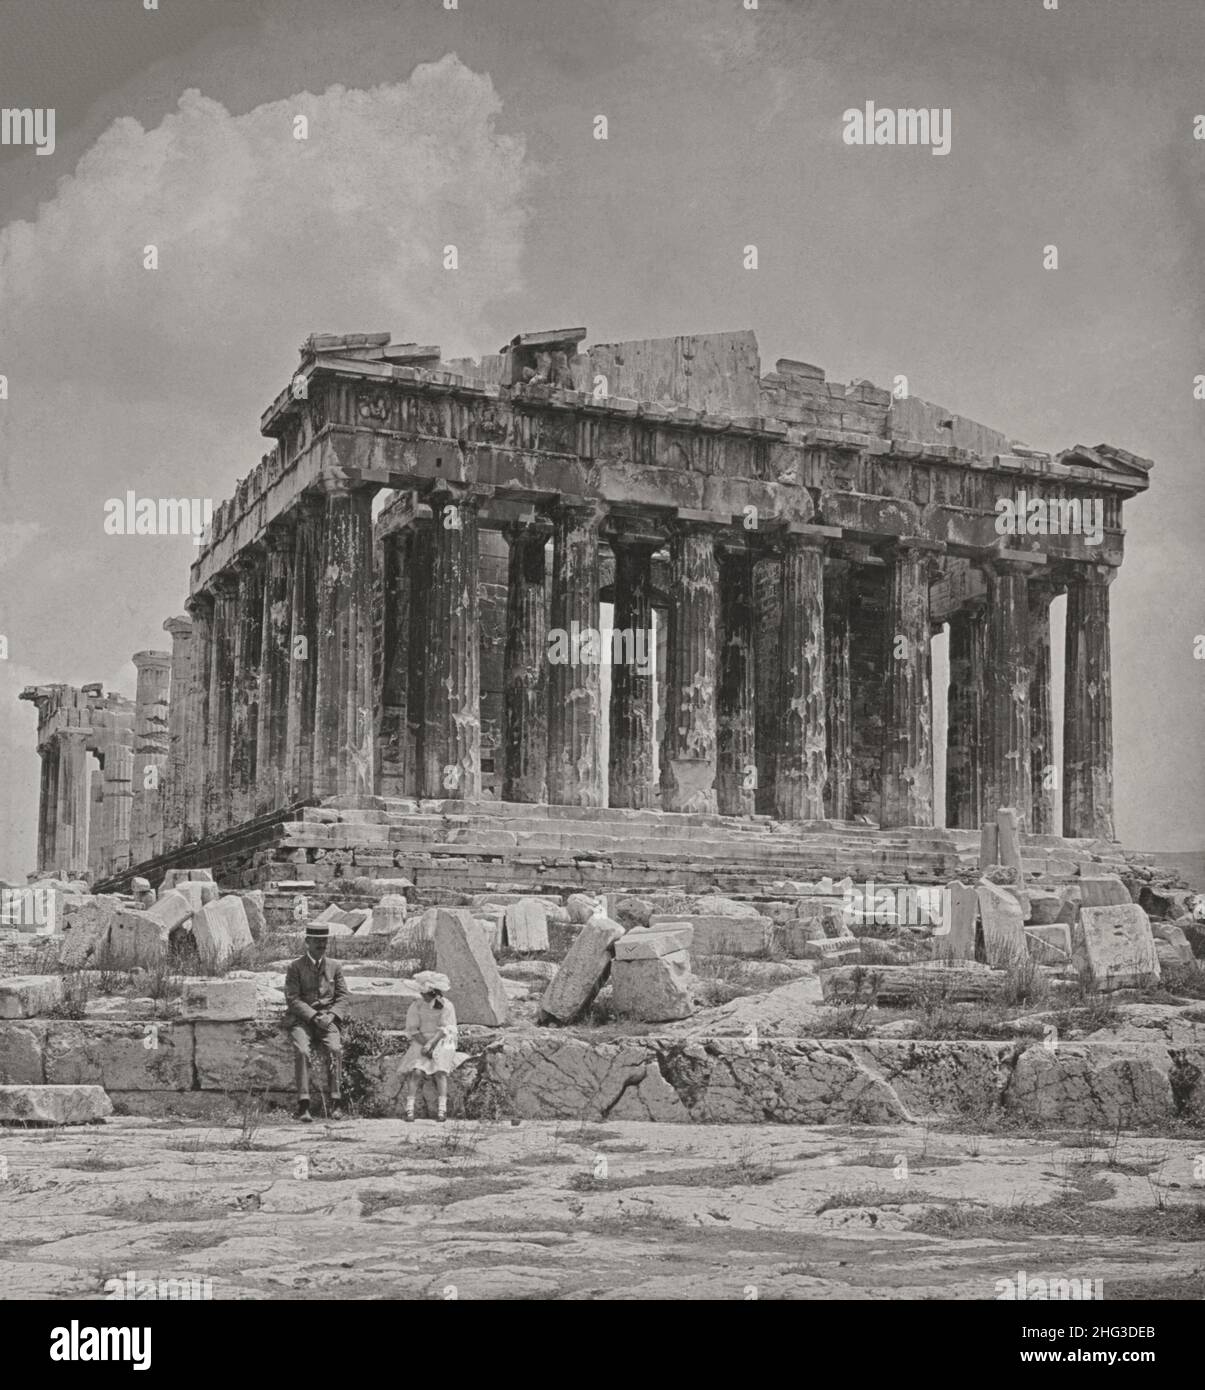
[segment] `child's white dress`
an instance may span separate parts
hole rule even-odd
[[[428,1075],[451,1072],[463,1057],[457,1055],[457,1026],[454,1007],[445,998],[442,1008],[437,1009],[421,998],[410,1005],[406,1016],[405,1031],[409,1035],[420,1031],[427,1039],[442,1029],[442,1035],[433,1048],[431,1057],[423,1054],[423,1041],[412,1039],[400,1065],[400,1074],[416,1070]]]

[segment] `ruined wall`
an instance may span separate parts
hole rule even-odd
[[[801,427],[851,431],[876,436],[885,435],[891,397],[889,392],[865,381],[847,385],[837,382],[827,382],[822,368],[791,359],[778,359],[775,373],[767,374],[760,382],[758,414]]]
[[[608,395],[656,403],[681,404],[700,411],[742,417],[754,417],[760,413],[758,380],[760,365],[758,345],[752,330],[738,332],[694,335],[593,345],[587,352],[592,376],[589,384],[578,383],[578,389],[591,390],[593,375],[606,376]]]

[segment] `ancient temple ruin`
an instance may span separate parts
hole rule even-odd
[[[33,688],[43,769],[37,867],[112,885],[174,866],[211,863],[242,883],[367,873],[384,864],[437,883],[444,872],[536,881],[681,882],[692,854],[707,858],[711,882],[777,866],[900,866],[919,879],[947,872],[950,840],[935,823],[931,637],[949,625],[945,818],[951,831],[971,830],[999,805],[1015,806],[1030,837],[1113,839],[1109,585],[1123,558],[1122,501],[1146,488],[1150,463],[1115,447],[1077,445],[1051,457],[938,407],[860,381],[846,387],[806,363],[784,359],[763,376],[753,333],[737,332],[582,347],[584,328],[520,335],[483,360],[441,361],[438,347],[391,344],[389,334],[310,337],[296,372],[261,419],[275,446],[221,507],[193,569],[186,616],[167,620],[172,650],[139,652],[134,702],[90,686]],[[1020,497],[1065,517],[1073,504],[1101,509],[1102,535],[1043,525],[1001,536],[997,504]],[[1050,602],[1067,593],[1062,768],[1052,766]]]

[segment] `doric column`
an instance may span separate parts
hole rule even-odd
[[[41,766],[37,847],[37,868],[39,872],[48,872],[53,869],[55,849],[54,842],[55,825],[57,820],[58,746],[57,741],[51,740],[38,747]]]
[[[815,820],[824,818],[824,791],[827,778],[823,542],[812,536],[789,534],[783,540],[780,638],[779,739],[775,781],[775,816],[788,820]]]
[[[89,882],[96,883],[104,875],[104,848],[101,831],[103,820],[103,774],[100,769],[95,767],[90,770],[90,794],[87,875]]]
[[[1032,808],[1030,692],[1030,670],[1028,577],[1032,564],[996,556],[984,567],[987,583],[984,704],[982,716],[984,755],[982,775],[981,823],[993,820],[999,807],[1015,807],[1020,828],[1028,830]]]
[[[163,847],[165,851],[177,848],[183,843],[184,809],[187,792],[187,753],[189,707],[192,700],[192,669],[194,656],[193,625],[189,617],[174,617],[165,621],[163,627],[172,637],[167,743],[167,760],[163,789]]]
[[[54,735],[58,746],[58,791],[56,802],[54,868],[61,876],[70,879],[86,878],[88,865],[88,819],[90,787],[88,774],[86,742],[91,730],[83,728],[67,728]]]
[[[754,602],[754,555],[749,550],[719,550],[719,682],[718,693],[717,810],[722,814],[747,817],[756,811],[755,665],[756,631]]]
[[[929,551],[912,544],[893,545],[889,554],[885,708],[883,739],[880,828],[933,825],[933,770],[931,672],[931,634],[929,600]]]
[[[265,534],[266,564],[264,576],[260,630],[261,654],[255,764],[256,770],[254,814],[260,815],[285,806],[289,674],[290,668],[292,584],[294,541],[291,524],[278,522],[269,526]]]
[[[286,804],[307,799],[314,794],[314,753],[318,635],[318,590],[323,561],[324,500],[319,494],[305,494],[290,514],[295,524],[290,615],[290,650],[286,744]]]
[[[600,740],[601,670],[598,660],[579,662],[581,638],[599,630],[599,531],[603,508],[592,503],[563,503],[553,511],[554,550],[549,638],[561,634],[561,652],[568,660],[550,661],[549,688],[547,783],[550,804],[595,807],[602,805],[602,776]]]
[[[827,780],[825,810],[828,818],[840,821],[848,820],[852,813],[852,701],[850,651],[850,623],[852,568],[849,560],[829,559],[824,568],[824,610]]]
[[[411,524],[386,534],[381,541],[381,590],[382,594],[379,721],[375,743],[378,768],[378,784],[381,794],[406,795],[412,788],[412,742],[408,725],[408,699],[411,676],[411,661],[414,582],[411,565],[412,549],[415,531]]]
[[[1033,833],[1054,835],[1056,826],[1057,779],[1054,775],[1054,747],[1051,684],[1051,655],[1050,606],[1057,590],[1049,579],[1035,577],[1028,582],[1029,609],[1028,626],[1030,681],[1029,701],[1030,709],[1032,812],[1030,828]]]
[[[428,672],[431,656],[428,646],[430,627],[431,577],[434,570],[434,541],[432,524],[425,519],[414,522],[408,562],[411,607],[410,618],[409,667],[407,683],[406,713],[412,762],[408,772],[406,794],[423,797],[426,780],[424,755],[428,690]]]
[[[208,708],[209,713],[205,797],[205,835],[210,836],[222,833],[231,825],[230,776],[232,689],[234,671],[234,642],[237,617],[237,580],[232,574],[224,573],[214,577],[211,585],[214,598],[212,621],[211,651]]]
[[[615,535],[611,541],[614,563],[613,631],[619,634],[625,659],[612,664],[609,717],[608,800],[612,808],[649,809],[656,805],[654,766],[656,732],[654,698],[656,652],[654,647],[652,612],[652,558],[658,543]],[[641,653],[646,660],[634,659]]]
[[[1068,589],[1065,647],[1063,833],[1067,837],[1113,840],[1111,658],[1109,620],[1109,585],[1117,571],[1104,565],[1076,565]]]
[[[184,701],[184,750],[181,844],[190,844],[202,838],[205,821],[205,790],[209,735],[209,700],[211,680],[214,600],[207,592],[196,592],[186,601],[185,608],[193,623],[191,642],[192,656],[189,682]],[[173,706],[177,697],[173,690]]]
[[[547,801],[547,764],[548,742],[547,703],[548,669],[546,594],[545,585],[547,532],[540,526],[512,525],[505,532],[509,549],[504,668],[504,711],[502,777],[502,799],[508,801],[532,803]]]
[[[665,700],[665,736],[661,770],[661,810],[675,812],[716,812],[717,806],[715,783],[718,769],[717,692],[719,665],[719,576],[713,530],[687,522],[676,524],[671,531],[667,668]]]
[[[775,815],[775,783],[780,732],[780,704],[782,597],[782,560],[777,554],[769,553],[760,556],[754,561],[753,592],[755,631],[755,733],[757,780],[755,803],[757,814]]]
[[[480,794],[480,662],[478,497],[468,494],[444,492],[430,498],[433,516],[431,537],[433,564],[426,613],[428,659],[426,664],[422,740],[423,796],[434,798],[473,800]]]
[[[160,855],[163,843],[163,792],[168,746],[168,705],[171,674],[171,654],[163,651],[142,651],[135,654],[132,659],[137,671],[134,735],[134,797],[131,815],[131,859],[133,864],[143,863]]]
[[[951,615],[949,638],[949,678],[947,704],[946,821],[949,828],[974,829],[980,825],[982,792],[981,783],[983,755],[982,710],[984,698],[986,625],[984,608],[981,604],[964,608]]]
[[[106,743],[102,748],[104,787],[102,806],[101,838],[103,843],[102,871],[108,874],[120,873],[131,866],[131,841],[130,837],[133,791],[134,749],[124,742],[115,740]]]
[[[318,592],[319,610],[316,659],[316,721],[314,743],[314,795],[320,797],[369,797],[373,796],[375,703],[372,676],[372,490],[341,479],[324,481],[325,510],[323,560]]]
[[[264,607],[265,553],[263,545],[257,542],[243,548],[234,564],[238,582],[237,613],[234,642],[234,677],[231,724],[231,824],[238,826],[253,817],[257,774],[257,742]]]

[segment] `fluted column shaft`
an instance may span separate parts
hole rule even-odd
[[[1033,833],[1054,834],[1056,826],[1057,779],[1054,775],[1054,749],[1051,683],[1051,651],[1050,606],[1056,591],[1048,580],[1030,579],[1028,587],[1029,610],[1028,627],[1030,679],[1031,765],[1032,811],[1030,828]]]
[[[231,823],[238,826],[253,817],[257,774],[257,741],[264,609],[265,555],[263,545],[256,543],[241,551],[235,566],[238,581],[237,612],[234,645],[234,680],[231,727]]]
[[[172,637],[169,704],[168,708],[167,759],[163,789],[163,848],[166,852],[182,845],[187,791],[187,753],[189,707],[192,696],[192,669],[194,658],[193,623],[188,617],[174,617],[165,621],[163,627]]]
[[[103,775],[100,769],[95,767],[90,770],[90,795],[88,843],[87,854],[87,874],[89,882],[97,882],[104,873],[103,859],[104,853],[101,832],[103,817]]]
[[[719,668],[719,574],[713,533],[687,523],[674,527],[670,542],[669,608],[664,750],[661,765],[661,810],[677,812],[716,812],[717,804],[715,783],[718,769],[717,693]]]
[[[719,551],[719,638],[718,737],[716,795],[718,812],[725,815],[748,816],[756,811],[755,649],[756,635],[753,583],[754,554],[746,550]]]
[[[548,671],[546,588],[546,533],[541,527],[513,526],[505,532],[509,547],[504,672],[504,706],[502,796],[504,800],[530,803],[547,801],[548,740],[547,703]]]
[[[181,844],[190,844],[204,835],[206,774],[209,738],[209,700],[212,663],[213,617],[214,602],[211,595],[200,591],[186,600],[185,607],[192,620],[192,655],[189,684],[185,693],[184,714],[184,750]]]
[[[429,649],[431,589],[431,577],[434,571],[434,534],[432,524],[424,520],[414,523],[408,561],[410,608],[409,670],[407,680],[406,716],[412,761],[408,770],[407,795],[424,796],[426,783],[425,759],[427,710],[429,705],[428,674],[432,654]]]
[[[1078,565],[1068,589],[1065,656],[1063,834],[1070,837],[1114,840],[1112,714],[1109,585],[1117,571],[1107,566]]]
[[[58,746],[58,793],[56,801],[54,869],[67,879],[86,878],[88,865],[88,819],[90,788],[87,763],[86,741],[89,731],[84,729],[66,729],[55,735]]]
[[[755,732],[757,779],[755,806],[758,814],[774,816],[776,803],[775,791],[778,749],[781,735],[782,561],[778,554],[765,554],[755,560],[753,576],[753,600],[756,635],[755,648]]]
[[[827,778],[823,545],[816,538],[789,534],[783,544],[780,637],[779,739],[775,781],[775,816],[794,821],[824,818],[824,791]]]
[[[47,872],[53,868],[58,770],[58,743],[52,740],[38,748],[41,765],[37,846],[37,867],[39,872]]]
[[[551,804],[596,807],[602,805],[602,774],[600,736],[601,701],[600,666],[597,661],[580,661],[580,637],[589,630],[599,631],[599,533],[602,511],[596,504],[562,504],[554,513],[554,550],[549,638],[561,633],[563,661],[550,662],[548,681],[549,691],[547,777],[548,799]]]
[[[826,815],[833,820],[850,819],[853,769],[852,756],[852,698],[850,648],[851,565],[847,560],[829,560],[824,569],[824,610],[827,780],[825,806]]]
[[[423,793],[426,797],[473,800],[480,795],[480,625],[478,587],[479,552],[478,523],[479,498],[471,495],[444,493],[431,498],[433,516],[432,539],[434,565],[426,612],[429,658],[427,662],[422,753]]]
[[[205,835],[211,836],[222,833],[231,824],[230,775],[232,690],[234,671],[234,643],[237,618],[237,582],[233,575],[221,574],[212,581],[214,599],[210,648],[208,709],[209,713],[205,792]]]
[[[378,784],[382,794],[407,794],[412,788],[412,742],[408,725],[408,697],[410,688],[414,581],[411,563],[415,533],[413,525],[389,533],[383,538],[381,548],[382,635],[381,639],[380,708],[376,744]]]
[[[158,857],[163,847],[163,798],[168,749],[168,710],[171,673],[171,655],[161,651],[146,651],[134,654],[133,662],[137,670],[134,736],[134,797],[131,815],[131,860],[134,865]]]
[[[654,762],[656,733],[654,701],[655,648],[653,642],[652,605],[652,558],[657,545],[646,541],[627,540],[617,536],[611,542],[614,559],[613,629],[625,659],[612,664],[609,717],[608,800],[611,807],[646,810],[655,806]],[[635,659],[639,652],[648,658],[642,662]]]
[[[102,844],[102,872],[113,874],[122,872],[131,865],[131,849],[130,834],[133,791],[134,751],[127,743],[114,741],[105,744],[102,749],[104,785],[101,832]]]
[[[269,527],[265,536],[266,557],[260,627],[261,654],[255,765],[256,773],[254,814],[263,814],[286,805],[286,768],[294,539],[290,525],[278,523]]]
[[[983,720],[984,759],[982,781],[981,822],[993,820],[999,807],[1015,807],[1020,828],[1029,830],[1032,807],[1030,671],[1028,568],[1021,563],[996,559],[986,566],[987,594],[985,659],[986,675]]]
[[[889,552],[885,710],[881,772],[881,828],[933,825],[933,770],[931,672],[931,635],[929,601],[929,552],[913,546],[898,545]]]
[[[319,579],[323,564],[324,499],[318,494],[305,494],[290,514],[294,524],[294,547],[290,612],[290,643],[288,677],[285,769],[287,781],[285,799],[287,804],[314,796],[314,753],[319,633]]]
[[[321,797],[368,797],[373,796],[375,703],[372,674],[372,490],[339,480],[326,482],[323,560],[319,586],[314,756],[314,795]]]
[[[981,819],[983,745],[982,714],[985,695],[986,615],[982,606],[963,608],[951,616],[949,639],[949,680],[947,702],[946,819],[949,828],[977,829]]]

